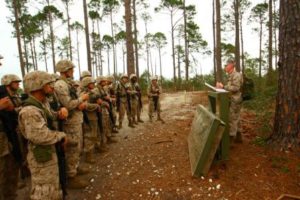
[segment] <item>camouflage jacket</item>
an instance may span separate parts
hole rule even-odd
[[[71,93],[74,89],[71,83],[71,81],[64,79],[59,79],[55,84],[54,88],[58,99],[61,105],[67,108],[69,112],[69,116],[65,122],[67,124],[74,124],[82,123],[83,121],[83,116],[82,111],[78,110],[78,106],[83,102],[82,98],[79,97],[77,98]],[[77,91],[75,89],[75,95]]]
[[[162,90],[160,86],[159,85],[155,86],[152,84],[151,83],[147,90],[147,93],[148,97],[159,96],[162,92]]]
[[[236,103],[240,103],[242,100],[241,88],[243,83],[243,78],[241,74],[241,73],[234,71],[229,76],[227,84],[224,87],[224,89],[229,91],[231,94],[231,101]]]
[[[87,103],[86,112],[87,116],[89,120],[93,120],[94,121],[98,119],[97,117],[97,113],[99,109],[100,106],[94,101],[94,99],[96,95],[94,91],[95,90],[88,90],[84,89],[83,88],[82,93],[87,93],[89,95],[89,99]]]

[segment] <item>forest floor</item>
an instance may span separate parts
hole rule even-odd
[[[227,199],[252,200],[274,200],[283,194],[300,195],[300,167],[299,152],[276,152],[267,148],[264,143],[257,139],[260,134],[259,125],[265,122],[258,119],[255,113],[242,109],[242,127],[244,139],[243,144],[232,144],[230,148],[230,158],[224,165],[213,166],[206,177],[196,178],[192,177],[189,159],[187,137],[190,132],[195,109],[198,104],[208,105],[207,94],[203,92],[164,94],[162,98],[162,113],[165,123],[159,121],[149,122],[147,115],[147,109],[144,105],[143,118],[145,123],[138,125],[135,129],[124,127],[117,136],[118,142],[110,145],[110,150],[103,154],[97,154],[97,164],[87,166],[93,171],[84,177],[90,181],[90,186],[83,190],[69,190],[68,200],[90,200],[94,199],[115,200],[147,199],[164,200],[214,199],[223,200]],[[19,200],[26,199],[25,193],[29,191],[28,187],[19,192]]]

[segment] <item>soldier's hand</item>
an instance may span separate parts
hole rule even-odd
[[[79,110],[82,111],[86,109],[86,103],[81,103],[78,107]]]
[[[217,82],[216,87],[217,88],[223,88],[224,87],[222,83],[221,82]]]
[[[58,115],[59,119],[63,120],[67,118],[68,116],[68,110],[64,107],[63,107],[58,111]]]
[[[10,108],[14,106],[13,105],[10,99],[8,98],[10,97],[3,97],[5,98],[1,98],[0,101],[0,110],[7,109],[10,107]]]
[[[62,142],[62,147],[65,152],[67,147],[68,141],[67,143],[67,138],[66,137],[61,140]]]
[[[89,99],[89,95],[85,93],[86,94],[82,94],[81,97],[83,100],[83,101],[87,101]]]

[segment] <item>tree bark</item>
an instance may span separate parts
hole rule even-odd
[[[136,74],[136,75],[139,80],[139,60],[138,49],[138,45],[137,28],[137,24],[136,7],[136,0],[133,0],[133,16],[134,32],[134,42],[135,58]]]
[[[69,1],[65,1],[66,5],[67,19],[68,32],[69,42],[70,59],[71,60],[73,60],[72,53],[72,45],[71,30],[70,23],[69,8]]]
[[[20,27],[19,22],[19,13],[17,4],[17,0],[13,0],[14,15],[15,19],[15,25],[17,41],[19,57],[20,66],[22,75],[23,78],[25,75],[25,64],[23,59],[23,55],[21,41]]]
[[[242,63],[241,61],[242,65],[241,66],[242,70],[242,74],[246,73],[245,72],[245,57],[244,48],[244,44],[243,29],[243,18],[241,14],[240,16],[240,33],[241,49],[241,59]]]
[[[235,14],[234,12],[235,20],[235,67],[238,72],[240,72],[240,37],[239,16],[240,0],[234,0],[234,6]]]
[[[76,33],[77,47],[77,52],[78,62],[78,66],[79,76],[80,78],[81,70],[80,61],[80,57],[79,42],[79,32],[77,28]]]
[[[185,0],[183,0],[183,7],[184,23],[184,31],[185,53],[185,80],[188,81],[189,79],[189,51],[188,46],[187,29],[187,22],[186,9]]]
[[[158,49],[159,53],[159,57],[160,69],[160,76],[161,86],[162,84],[162,65],[161,52],[161,48]]]
[[[114,75],[115,77],[117,73],[116,58],[117,60],[116,56],[116,52],[115,41],[114,30],[113,26],[113,22],[112,9],[110,12],[111,31],[111,33],[113,40],[112,46],[113,54],[113,67]]]
[[[259,42],[259,78],[263,77],[262,76],[262,45],[263,29],[263,23],[261,19],[260,21],[260,27]]]
[[[299,148],[300,122],[300,25],[299,21],[300,11],[299,0],[280,0],[280,16],[279,39],[279,62],[280,64],[278,70],[279,74],[278,87],[278,91],[276,99],[276,106],[273,132],[271,136],[271,142],[276,148],[287,149],[294,147]]]
[[[274,27],[273,25],[274,31],[274,35],[273,33],[274,37],[274,43],[275,49],[274,47],[275,53],[275,68],[277,69],[278,56],[277,49],[278,51],[277,41],[278,37],[277,39],[277,25],[275,24],[276,22],[276,20],[273,20],[274,24],[273,23]],[[276,2],[277,1],[273,0],[273,10],[274,12],[273,13],[275,17],[276,9]]]
[[[50,31],[50,36],[51,44],[52,58],[53,70],[55,74],[56,71],[55,66],[56,62],[55,55],[55,49],[54,45],[55,43],[55,39],[53,27],[53,20],[52,15],[49,11],[48,16]],[[47,5],[50,6],[50,4],[49,0],[47,0]]]
[[[212,18],[213,34],[213,56],[214,74],[215,84],[217,79],[216,76],[217,71],[216,66],[216,27],[215,20],[216,22],[215,9],[215,0],[212,1],[213,5]]]
[[[171,11],[171,35],[172,49],[172,53],[173,69],[173,75],[174,83],[178,82],[177,81],[176,76],[176,67],[175,54],[175,50],[174,31],[175,31],[174,28],[175,30],[173,19],[173,11]]]
[[[87,54],[87,59],[88,69],[91,73],[92,72],[91,55],[91,49],[90,45],[89,30],[88,20],[87,5],[86,0],[83,0],[83,7],[84,13],[85,29],[86,40]]]
[[[222,82],[222,67],[221,50],[221,9],[220,0],[216,0],[216,56],[217,74],[217,81]]]
[[[269,21],[268,25],[269,31],[269,37],[268,54],[269,54],[268,61],[268,73],[271,73],[273,69],[272,67],[273,65],[273,9],[272,2],[273,4],[272,0],[269,0]]]
[[[133,40],[132,32],[131,7],[131,0],[126,0],[124,1],[125,9],[125,14],[126,32],[126,40],[127,58],[127,70],[128,74],[130,74],[135,73],[134,60]]]

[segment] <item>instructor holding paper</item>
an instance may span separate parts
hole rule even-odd
[[[226,85],[224,86],[221,82],[217,82],[216,87],[219,88],[223,88],[231,93],[230,98],[230,103],[229,124],[229,128],[230,126],[229,134],[231,138],[235,140],[235,142],[241,143],[242,141],[242,136],[240,130],[239,131],[240,113],[242,105],[242,97],[241,88],[243,83],[243,79],[242,74],[236,71],[235,69],[235,65],[234,61],[229,61],[225,67],[225,71],[228,75],[228,81]]]

